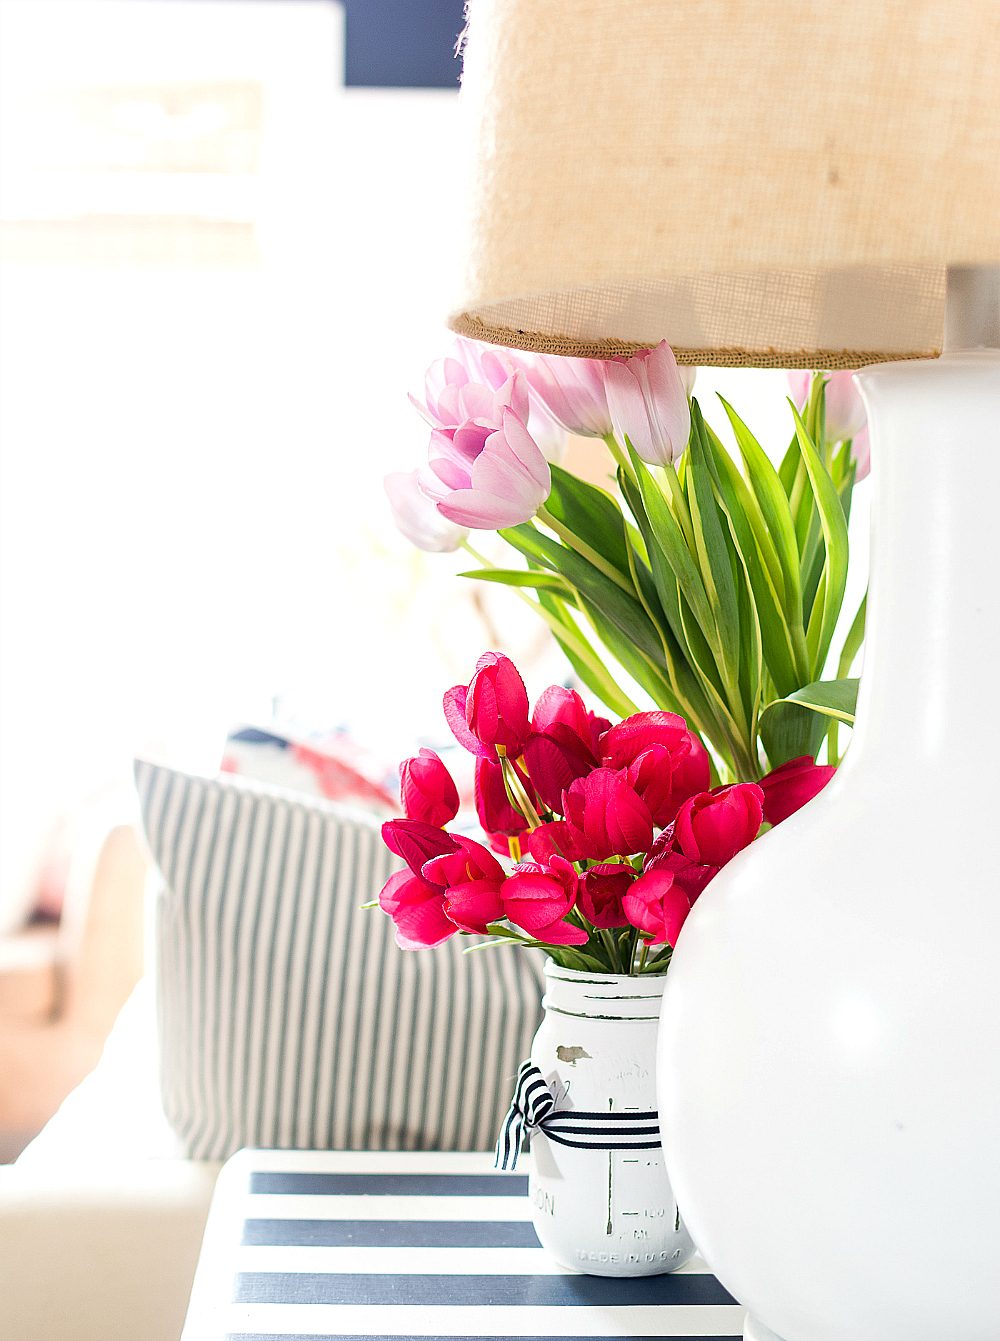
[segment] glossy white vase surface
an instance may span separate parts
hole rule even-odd
[[[678,1213],[660,1149],[581,1149],[559,1144],[538,1131],[532,1135],[529,1192],[534,1225],[541,1243],[561,1265],[589,1274],[608,1276],[646,1276],[674,1270],[693,1256],[694,1248]],[[545,1016],[532,1045],[531,1058],[556,1096],[557,1108],[599,1113],[643,1113],[656,1109],[655,1059],[658,1025],[664,978],[580,973],[546,962]]]
[[[997,741],[1000,721],[1000,360],[994,351],[867,368],[858,378],[869,409],[873,467],[872,571],[866,652],[854,739],[835,778],[815,800],[745,850],[709,885],[684,926],[667,978],[658,1055],[660,1119],[668,1171],[693,1239],[723,1284],[783,1341],[997,1341],[1000,1333],[1000,888]]]

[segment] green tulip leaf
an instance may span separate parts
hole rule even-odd
[[[459,572],[458,576],[510,586],[552,590],[557,591],[564,599],[575,600],[574,594],[564,578],[555,573],[539,570],[505,569],[494,568]]]
[[[759,716],[759,732],[772,767],[776,767],[790,759],[807,754],[815,758],[832,719],[853,725],[858,685],[857,677],[837,680],[813,682],[783,699],[771,701]]]
[[[545,504],[545,511],[568,531],[609,562],[626,577],[630,573],[625,540],[625,523],[620,508],[609,493],[578,478],[551,462],[552,490]]]

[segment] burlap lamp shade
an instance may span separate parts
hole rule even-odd
[[[680,363],[833,368],[936,355],[942,348],[946,267],[1000,264],[1000,3],[989,0],[780,0],[471,0],[462,96],[473,141],[464,262],[448,325],[461,334],[511,347],[601,358],[668,340]]]

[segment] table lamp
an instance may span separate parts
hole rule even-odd
[[[834,781],[811,803],[747,849],[710,884],[683,928],[668,975],[657,1060],[660,1118],[667,1169],[690,1232],[717,1276],[751,1310],[746,1337],[809,1341],[983,1341],[1000,1336],[995,1257],[1000,1237],[1000,900],[992,756],[1000,644],[996,535],[1000,488],[1000,5],[994,0],[813,0],[777,5],[725,0],[471,0],[462,97],[472,138],[464,264],[448,324],[463,335],[521,349],[604,358],[668,340],[681,364],[855,369],[868,408],[873,462],[872,568],[867,645],[854,738]]]

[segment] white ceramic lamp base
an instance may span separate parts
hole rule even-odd
[[[1000,1235],[1000,886],[996,862],[996,688],[1000,654],[1000,592],[996,557],[1000,520],[1000,353],[974,349],[931,361],[882,365],[859,374],[871,425],[874,492],[868,638],[855,737],[836,777],[815,800],[742,853],[710,884],[685,925],[668,975],[659,1043],[660,1119],[669,1177],[694,1241],[720,1280],[754,1312],[745,1337],[810,1341],[993,1341],[1000,1335],[996,1256]]]
[[[744,1324],[743,1341],[784,1341],[777,1334],[756,1320],[752,1315],[748,1315]]]

